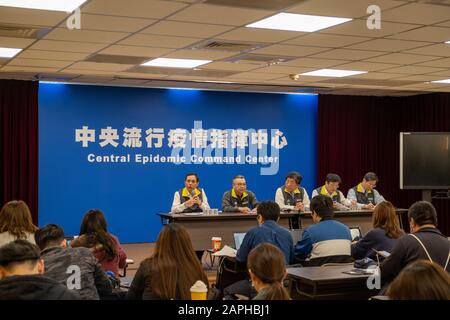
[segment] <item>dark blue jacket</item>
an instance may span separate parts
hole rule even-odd
[[[247,232],[239,249],[236,255],[236,259],[240,262],[246,262],[248,255],[252,249],[261,243],[270,243],[278,247],[283,253],[286,259],[286,264],[290,264],[294,262],[294,256],[293,239],[291,234],[288,229],[282,227],[272,220],[266,220],[263,224],[251,229]]]
[[[386,251],[390,253],[395,244],[397,239],[389,238],[386,234],[384,229],[380,228],[376,228],[371,230],[361,239],[356,243],[351,245],[351,254],[354,259],[362,259],[366,257],[376,260],[376,253],[372,249],[379,251]]]

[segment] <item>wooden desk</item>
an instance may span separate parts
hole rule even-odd
[[[234,242],[233,233],[246,232],[257,225],[256,214],[230,213],[227,212],[216,215],[209,215],[203,214],[199,215],[160,213],[158,214],[161,218],[163,224],[176,222],[185,226],[190,236],[195,250],[204,250],[211,249],[212,246],[211,237],[222,237],[222,245],[234,246]],[[279,224],[291,230],[292,224],[299,220],[299,212],[292,212],[290,213],[282,213],[280,216]]]
[[[342,272],[348,271],[354,268],[352,264],[348,265],[313,267],[287,268],[287,278],[289,282],[289,291],[292,299],[296,299],[300,300],[305,299],[367,299],[378,294],[379,290],[368,290],[366,282],[370,275],[349,275]]]

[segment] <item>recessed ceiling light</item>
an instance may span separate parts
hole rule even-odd
[[[6,48],[0,47],[0,57],[3,58],[11,58],[13,57],[21,51],[22,51],[22,49],[14,48]]]
[[[450,40],[445,42],[446,44],[450,44]]]
[[[350,18],[344,18],[321,16],[299,14],[287,13],[280,13],[275,15],[256,22],[248,25],[245,27],[260,28],[282,30],[292,31],[313,32],[353,20]]]
[[[437,83],[450,84],[450,79],[443,79],[445,80],[441,80],[431,81],[431,83]]]
[[[309,72],[303,73],[300,75],[307,76],[313,76],[332,77],[343,77],[355,75],[360,74],[367,73],[367,71],[344,70],[332,69],[321,69],[313,71]]]
[[[82,4],[88,0],[31,0],[33,1],[27,0],[0,0],[0,6],[4,6],[21,8],[34,9],[44,10],[57,11],[71,12],[82,5]]]
[[[158,58],[149,61],[141,65],[144,66],[163,67],[184,68],[194,68],[211,62],[211,60],[206,60],[184,59],[162,58]]]

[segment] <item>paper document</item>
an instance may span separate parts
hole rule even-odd
[[[236,254],[237,250],[230,247],[226,245],[222,248],[222,249],[212,254],[215,256],[221,256],[236,257]]]

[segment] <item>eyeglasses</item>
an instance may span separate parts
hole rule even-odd
[[[187,183],[197,183],[197,181],[195,180],[186,180]]]

